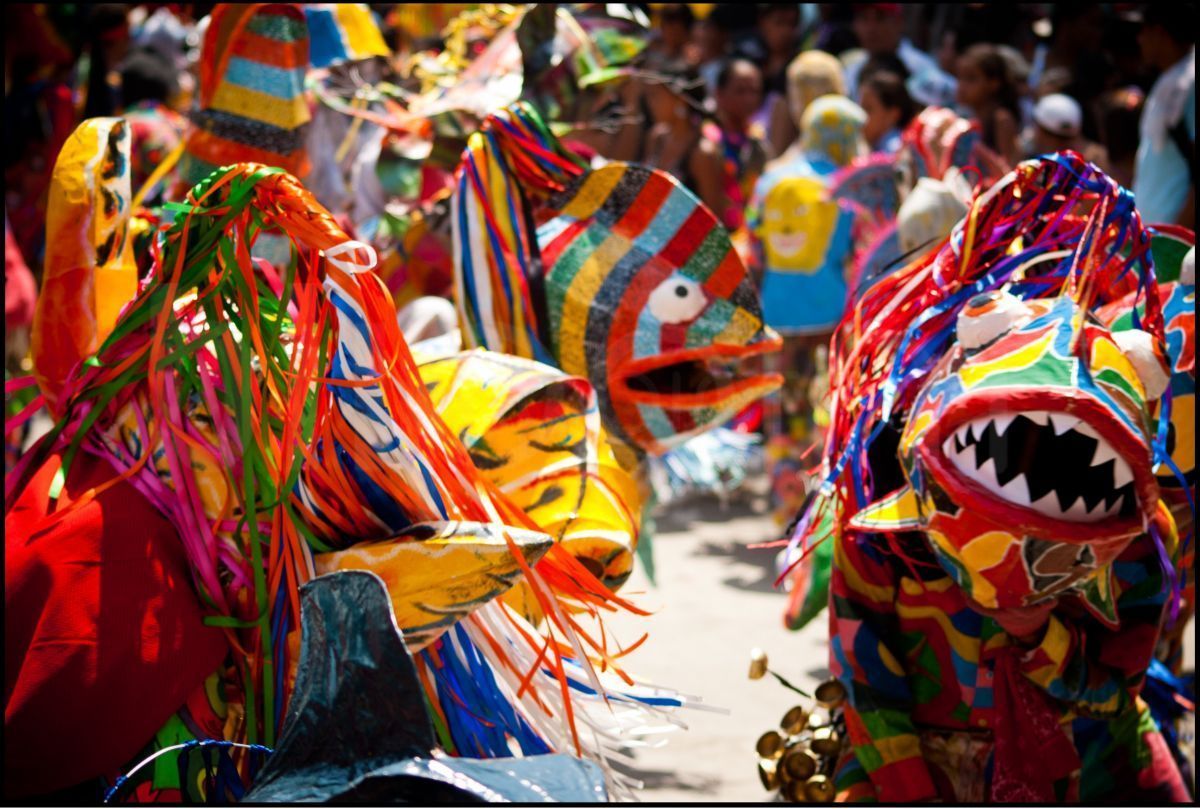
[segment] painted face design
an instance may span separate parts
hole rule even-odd
[[[1109,564],[1145,526],[1157,508],[1158,486],[1151,468],[1148,401],[1157,395],[1156,381],[1145,382],[1126,353],[1131,342],[1081,315],[1070,298],[1023,302],[1003,292],[973,298],[958,318],[958,342],[935,368],[916,400],[901,439],[900,458],[909,486],[855,516],[852,525],[863,530],[925,530],[939,561],[972,598],[985,607],[1002,609],[1032,605],[1069,590],[1079,592],[1098,618],[1114,621]]]
[[[1195,463],[1195,300],[1194,269],[1185,269],[1180,280],[1158,285],[1165,326],[1166,354],[1170,364],[1170,383],[1171,409],[1166,448],[1175,469],[1164,463],[1157,465],[1154,472],[1164,498],[1175,516],[1181,536],[1191,530],[1192,518],[1188,498],[1189,491],[1194,501],[1196,476]],[[1134,329],[1134,293],[1123,299],[1103,308],[1098,315],[1116,333]],[[1175,474],[1176,468],[1182,479]]]
[[[739,361],[779,348],[780,338],[764,326],[758,296],[747,269],[733,248],[727,232],[699,200],[667,173],[616,162],[581,176],[550,199],[537,235],[546,271],[545,290],[549,342],[557,364],[569,374],[585,377],[596,388],[600,409],[614,440],[638,452],[661,453],[730,418],[742,407],[780,386],[779,375],[756,375],[739,370]]]
[[[59,392],[76,365],[99,347],[115,325],[120,309],[137,291],[137,272],[128,235],[131,210],[130,159],[131,138],[128,124],[120,118],[94,118],[81,123],[66,141],[56,161],[48,197],[46,251],[42,284],[32,330],[32,352],[37,381],[53,413]]]
[[[763,221],[760,232],[768,265],[774,271],[794,272],[812,275],[821,267],[837,224],[838,204],[826,196],[824,184],[813,178],[797,177],[783,180],[773,186],[763,200]]]
[[[421,363],[419,371],[438,413],[461,440],[480,472],[535,521],[539,529],[559,542],[610,589],[618,589],[631,574],[640,520],[640,503],[634,478],[618,464],[604,431],[591,387],[583,380],[531,360],[478,350]]]

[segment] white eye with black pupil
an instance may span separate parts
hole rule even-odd
[[[662,282],[649,296],[648,307],[650,314],[662,323],[675,324],[686,322],[695,318],[704,310],[708,303],[707,297],[699,283],[688,278],[676,275]]]
[[[1006,292],[995,291],[974,296],[959,314],[957,322],[957,333],[958,339],[963,348],[970,350],[982,348],[1026,320],[1029,315],[1028,309],[1022,301]]]

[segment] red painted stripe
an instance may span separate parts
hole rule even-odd
[[[673,185],[659,177],[652,175],[643,187],[617,224],[614,230],[630,238],[635,238],[644,231],[651,221],[657,216],[662,205],[673,189]]]
[[[697,245],[701,244],[713,226],[712,214],[698,205],[660,254],[671,266],[684,267],[695,251]]]

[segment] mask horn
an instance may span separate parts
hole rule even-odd
[[[1170,381],[1169,367],[1159,343],[1151,334],[1137,328],[1113,333],[1113,339],[1133,367],[1144,387],[1148,401],[1158,400],[1165,391]]]

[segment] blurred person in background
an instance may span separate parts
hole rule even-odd
[[[1020,131],[1019,88],[1011,73],[1010,64],[998,47],[989,43],[979,43],[968,48],[958,59],[957,98],[981,124],[984,144],[994,151],[1012,166],[1020,159],[1018,143]]]
[[[783,336],[784,346],[774,361],[785,382],[779,393],[766,399],[764,427],[768,441],[768,467],[777,519],[784,523],[796,513],[804,494],[800,460],[818,438],[812,387],[821,370],[819,354],[842,315],[847,297],[847,271],[852,252],[854,213],[828,196],[828,178],[863,152],[862,130],[867,114],[844,95],[824,95],[807,106],[803,114],[799,146],[791,159],[775,161],[756,186],[751,215],[758,262],[764,272],[761,291],[764,322]]]
[[[1108,155],[1103,146],[1082,137],[1082,111],[1078,102],[1069,96],[1061,94],[1052,94],[1039,99],[1033,110],[1033,120],[1027,136],[1028,145],[1024,151],[1026,157],[1068,150],[1074,150],[1104,171],[1108,173]]]
[[[916,106],[906,88],[904,76],[887,70],[878,70],[870,73],[860,84],[859,102],[866,115],[863,131],[863,135],[870,151],[893,154],[899,150],[902,144],[902,133],[916,113]]]
[[[702,135],[695,156],[690,162],[698,196],[730,231],[736,234],[745,225],[745,210],[755,183],[762,172],[766,161],[766,153],[761,130],[753,126],[753,115],[760,108],[762,96],[762,73],[754,63],[744,59],[734,59],[727,62],[718,76],[713,118],[702,125]]]
[[[834,55],[818,50],[802,52],[789,64],[787,72],[787,111],[793,127],[798,132],[806,109],[815,99],[825,95],[846,95],[842,64]],[[798,136],[772,164],[793,159],[799,155],[800,143]]]
[[[128,52],[130,43],[130,33],[127,6],[113,3],[90,6],[87,24],[88,40],[84,59],[80,66],[80,81],[86,88],[81,119],[114,115],[119,106],[119,79],[116,69]]]
[[[909,74],[916,74],[930,67],[936,67],[936,61],[927,54],[915,47],[904,35],[904,18],[901,4],[858,4],[854,6],[853,28],[863,52],[851,57],[847,53],[846,82],[848,95],[852,98],[857,98],[859,80],[861,71],[869,58],[893,55],[901,59]]]
[[[72,67],[77,57],[50,13],[53,9],[35,5],[10,3],[4,5],[5,69],[4,129],[5,149],[5,199],[6,225],[32,271],[39,276],[44,243],[44,228],[50,175],[59,150],[76,124],[75,94],[72,89]],[[75,14],[86,13],[75,8]]]
[[[685,4],[665,4],[657,11],[657,29],[654,38],[645,49],[644,64],[647,69],[652,70],[666,69],[688,61],[695,56],[695,48],[692,44],[693,30],[695,23],[695,16],[690,8]]]
[[[693,33],[698,70],[707,85],[710,96],[716,96],[718,77],[729,56],[730,50],[730,32],[739,26],[739,18],[745,17],[745,12],[731,4],[716,4],[710,12],[694,26]]]
[[[795,138],[797,133],[787,110],[786,92],[787,88],[787,68],[799,51],[800,11],[797,4],[759,5],[753,51],[745,54],[758,64],[763,74],[764,96],[762,104],[754,117],[754,122],[760,125],[766,133],[767,146],[772,155],[781,154]]]
[[[1149,4],[1144,11],[1143,25],[1138,37],[1144,60],[1160,74],[1146,99],[1140,125],[1140,143],[1137,151],[1133,190],[1144,221],[1148,223],[1177,223],[1195,229],[1195,44],[1196,26],[1195,3]]]
[[[674,176],[688,188],[697,192],[692,168],[697,160],[703,114],[704,84],[694,70],[681,68],[664,76],[665,81],[646,85],[643,90],[643,103],[647,118],[648,129],[645,133],[643,150],[638,161],[644,165],[666,171]]]
[[[120,66],[122,115],[129,123],[132,137],[131,161],[131,184],[134,194],[138,193],[152,173],[169,159],[174,162],[187,125],[186,119],[168,105],[178,92],[177,69],[155,50],[140,49],[131,53]],[[152,206],[161,199],[162,192],[173,184],[174,174],[168,169],[165,179],[157,184],[157,189],[143,201]]]
[[[1127,189],[1132,189],[1139,138],[1139,124],[1146,95],[1137,87],[1125,87],[1106,93],[1100,100],[1099,124],[1101,143],[1107,152],[1110,176]]]
[[[1112,72],[1112,64],[1103,49],[1106,11],[1100,4],[1083,2],[1053,3],[1050,11],[1048,40],[1034,50],[1028,81],[1038,97],[1054,93],[1068,94],[1078,101],[1083,111],[1082,133],[1089,138],[1097,138],[1097,128],[1090,108],[1107,86]]]
[[[842,3],[817,4],[818,19],[813,27],[811,42],[811,49],[819,50],[837,56],[856,46],[857,41],[852,28],[853,10],[849,5]]]

